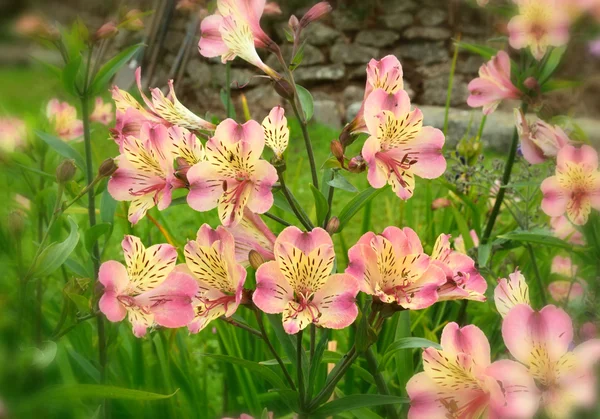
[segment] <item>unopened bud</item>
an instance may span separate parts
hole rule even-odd
[[[101,163],[101,164],[98,171],[98,176],[103,177],[108,177],[112,175],[116,170],[117,166],[113,158],[109,158],[105,160]]]
[[[107,39],[110,39],[117,35],[118,31],[119,31],[117,27],[114,22],[110,21],[105,23],[95,32],[94,38],[97,40]]]
[[[366,164],[363,157],[359,155],[354,157],[349,161],[348,166],[348,170],[353,173],[359,173],[363,172],[366,168]]]
[[[304,15],[300,21],[300,26],[305,29],[310,23],[319,19],[325,15],[331,12],[332,8],[328,2],[320,2],[315,5]]]
[[[440,198],[434,199],[431,206],[432,210],[435,210],[448,207],[451,205],[451,201],[449,199],[445,198]]]
[[[539,88],[539,84],[537,80],[533,77],[529,77],[524,81],[524,85],[527,89],[532,90],[538,90]]]
[[[255,250],[250,250],[248,257],[249,263],[252,268],[256,270],[257,269],[262,265],[265,261],[263,257],[260,253]]]
[[[339,229],[340,225],[340,221],[339,218],[335,216],[331,218],[327,224],[326,229],[327,232],[331,235],[335,234]]]
[[[13,237],[17,239],[21,237],[24,230],[24,215],[22,211],[18,210],[15,210],[8,214],[8,228],[9,232]]]
[[[280,79],[274,83],[274,88],[278,95],[285,99],[289,101],[294,101],[294,89],[288,81],[284,79]]]
[[[73,179],[76,171],[76,167],[73,159],[69,159],[62,161],[59,165],[56,170],[56,178],[59,183],[64,183],[68,182]]]
[[[355,138],[355,136],[351,134],[352,124],[348,124],[344,128],[340,134],[339,139],[339,140],[342,145],[344,149],[346,148],[354,142]]]
[[[125,15],[125,19],[122,25],[125,29],[132,31],[138,31],[144,28],[144,24],[140,17],[144,14],[140,10],[136,9],[132,9]]]
[[[175,168],[175,172],[174,174],[176,178],[184,182],[186,185],[189,184],[187,177],[187,172],[189,171],[190,167],[190,166],[188,162],[185,158],[181,157],[178,157],[174,160],[176,161]]]
[[[330,144],[330,148],[333,155],[339,162],[343,161],[344,155],[344,150],[342,144],[337,140],[332,140]]]
[[[291,15],[288,21],[288,25],[292,33],[296,33],[299,28],[300,24],[298,19],[295,15]]]
[[[264,9],[263,11],[264,15],[271,16],[281,15],[282,13],[281,7],[280,7],[278,3],[274,2],[269,2],[265,4]]]

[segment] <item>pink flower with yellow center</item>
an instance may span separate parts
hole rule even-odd
[[[356,280],[349,274],[332,274],[335,256],[332,239],[326,231],[320,228],[316,228],[309,232],[304,232],[292,226],[284,229],[276,239],[274,250],[275,260],[262,264],[256,272],[256,289],[253,295],[253,302],[258,308],[267,313],[282,313],[284,330],[289,334],[294,334],[302,330],[312,323],[325,328],[342,329],[353,323],[358,313],[355,298],[359,290]]]
[[[520,110],[515,110],[516,125],[521,141],[521,150],[525,159],[532,164],[537,164],[542,163],[548,159],[556,157],[560,149],[571,142],[567,135],[559,126],[551,125],[539,119],[536,120],[533,124],[529,124]]]
[[[566,216],[562,215],[560,216],[551,218],[550,222],[553,233],[555,236],[572,244],[579,245],[585,245],[585,239],[582,233],[576,229]]]
[[[286,149],[288,145],[290,132],[288,126],[284,108],[280,106],[277,106],[272,109],[267,117],[263,120],[262,125],[265,136],[265,144],[272,149],[278,159],[282,159],[283,153]]]
[[[235,244],[236,261],[246,267],[249,266],[249,255],[250,251],[257,251],[265,261],[274,260],[274,244],[277,238],[273,233],[258,215],[246,208],[243,217],[239,223],[234,226],[225,228],[234,236]]]
[[[174,176],[173,162],[174,158],[173,147],[168,134],[167,128],[161,125],[152,126],[148,123],[144,123],[141,128],[139,138],[128,135],[123,144],[123,153],[116,158],[118,168],[112,176],[108,183],[108,190],[114,199],[121,201],[130,201],[128,219],[133,224],[137,223],[146,213],[150,209],[157,205],[159,210],[163,210],[171,204],[172,189],[185,186]]]
[[[107,261],[101,265],[98,278],[104,287],[104,293],[99,302],[99,308],[111,322],[119,322],[127,316],[133,327],[133,333],[138,337],[144,336],[148,327],[156,325],[172,328],[183,327],[191,321],[194,315],[192,299],[198,291],[198,286],[192,277],[184,273],[173,271],[177,258],[177,251],[173,246],[166,244],[155,245],[146,249],[138,237],[127,235],[122,243],[126,266],[116,261]]]
[[[499,280],[494,292],[494,299],[496,308],[502,317],[504,318],[513,307],[520,304],[530,305],[529,289],[524,276],[523,276],[519,270],[515,270],[515,272],[509,275],[509,279],[503,278]]]
[[[576,279],[572,281],[562,280],[553,281],[548,286],[548,290],[553,300],[559,303],[579,303],[583,300],[585,293],[585,283]]]
[[[27,128],[24,121],[20,119],[12,117],[0,117],[0,151],[8,152],[12,152],[23,147],[26,142],[27,132]]]
[[[412,377],[407,384],[407,391],[411,405],[408,415],[408,419],[435,418],[448,418],[477,419],[482,417],[499,418],[532,418],[537,410],[539,396],[533,380],[524,367],[515,361],[502,360],[491,363],[489,342],[483,332],[473,324],[461,328],[454,322],[445,325],[441,338],[441,350],[430,347],[423,351],[423,372]]]
[[[600,340],[594,339],[585,342],[572,349],[573,331],[572,321],[565,311],[552,305],[545,306],[540,312],[536,311],[527,304],[519,304],[510,310],[502,323],[502,333],[506,347],[514,358],[529,368],[529,373],[535,378],[543,392],[542,403],[548,416],[555,418],[570,418],[577,407],[592,407],[596,399],[594,365],[600,357]]]
[[[559,47],[567,44],[569,37],[569,18],[561,3],[564,0],[514,0],[518,4],[519,14],[511,19],[508,24],[509,40],[511,47],[518,49],[529,47],[532,54],[537,61],[541,60],[544,56],[549,47]]]
[[[66,102],[61,102],[57,99],[53,99],[47,104],[46,113],[47,117],[51,124],[57,136],[63,140],[68,141],[80,138],[83,134],[83,122],[77,118],[77,110]]]
[[[592,208],[600,211],[600,173],[598,169],[598,154],[592,147],[585,145],[579,148],[568,145],[560,150],[557,157],[556,175],[545,179],[541,185],[541,190],[544,196],[541,206],[543,211],[548,215],[554,217],[560,216],[566,213],[569,220],[576,225],[584,225],[587,221]]]
[[[391,94],[382,89],[375,89],[369,96],[365,102],[365,112],[364,117],[369,136],[362,149],[362,155],[369,167],[367,179],[372,187],[380,188],[389,183],[398,197],[405,200],[412,196],[415,184],[415,176],[430,179],[436,178],[443,174],[446,168],[446,161],[442,154],[442,150],[445,140],[443,133],[435,128],[423,125],[423,115],[419,109],[412,110],[408,95],[403,89]]]
[[[446,276],[446,283],[438,288],[438,301],[462,299],[466,299],[478,301],[486,301],[485,292],[487,288],[487,283],[475,267],[474,261],[467,255],[451,249],[449,239],[449,235],[441,234],[436,241],[431,258],[432,262],[441,268],[444,272]]]
[[[229,118],[219,124],[214,135],[206,144],[206,161],[202,161],[190,168],[187,174],[190,190],[187,200],[189,205],[197,211],[207,211],[217,207],[220,219],[224,226],[230,227],[239,223],[247,206],[252,212],[261,214],[267,211],[273,205],[273,195],[271,189],[277,178],[277,172],[269,162],[260,158],[264,148],[264,130],[256,121],[251,120],[242,125]]]
[[[93,121],[98,122],[104,125],[107,125],[111,123],[113,119],[113,105],[110,103],[104,103],[101,97],[97,97],[95,100],[95,106],[93,111],[90,116],[90,120]]]
[[[358,282],[361,291],[375,296],[385,303],[395,303],[404,308],[416,310],[426,308],[438,301],[438,288],[444,285],[447,281],[446,273],[424,253],[420,240],[414,231],[409,228],[400,229],[396,227],[387,227],[380,236],[371,232],[365,233],[349,251],[349,264],[345,272],[355,277]]]
[[[264,0],[217,0],[217,13],[209,16],[202,20],[200,28],[201,36],[198,46],[201,55],[208,58],[220,56],[223,63],[232,60],[237,56],[261,69],[268,75],[276,80],[281,79],[280,75],[262,61],[255,48],[273,49],[277,46],[260,27],[260,19],[264,11],[265,5]]]
[[[480,67],[479,72],[479,77],[471,81],[468,86],[470,94],[467,100],[467,104],[471,107],[482,107],[484,115],[488,115],[495,111],[498,106],[503,100],[518,99],[521,97],[521,92],[514,85],[511,80],[511,66],[510,59],[507,53],[503,51],[499,51],[491,60]]]
[[[464,239],[462,235],[459,235],[454,241],[454,248],[459,252],[466,255],[468,251],[466,247]],[[479,238],[476,232],[472,228],[469,232],[472,241],[475,248],[479,247]]]
[[[195,241],[189,241],[185,247],[184,252],[187,267],[181,271],[189,271],[197,281],[199,290],[194,299],[195,316],[193,321],[187,325],[191,333],[196,333],[203,329],[211,321],[222,316],[230,317],[235,313],[242,299],[243,288],[246,277],[246,269],[235,260],[234,237],[220,225],[217,229],[213,229],[205,223],[199,230]]]

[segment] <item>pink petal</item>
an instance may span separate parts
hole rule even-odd
[[[267,212],[272,207],[274,199],[271,191],[272,187],[277,181],[278,177],[276,169],[271,164],[265,160],[260,160],[255,163],[253,178],[253,189],[247,203],[248,208],[253,212],[261,214]]]
[[[398,118],[408,114],[410,111],[410,100],[407,93],[403,90],[400,90],[392,95],[381,89],[376,89],[365,99],[364,116],[365,122],[369,133],[374,136],[377,136],[377,130],[380,123],[380,116],[382,111],[386,110],[390,111]]]
[[[110,290],[106,290],[102,296],[99,301],[99,308],[102,313],[104,313],[108,320],[112,322],[117,322],[122,321],[125,317],[127,313],[125,306],[120,303],[118,299],[118,294],[114,291]]]
[[[443,270],[433,264],[431,264],[418,280],[407,286],[403,295],[399,300],[398,304],[405,308],[413,310],[417,310],[426,308],[438,301],[437,289],[447,280]]]
[[[170,328],[176,328],[186,326],[194,317],[194,310],[192,306],[192,299],[198,291],[198,283],[191,276],[181,272],[172,272],[163,283],[154,289],[139,296],[140,300],[149,300],[155,302],[151,307],[156,323],[162,326]]]
[[[557,160],[557,168],[563,171],[567,168],[567,163],[583,164],[588,171],[594,171],[598,169],[598,154],[595,149],[588,145],[584,145],[579,148],[570,145],[566,145],[558,151]]]
[[[294,294],[290,285],[281,272],[277,262],[271,261],[261,265],[256,272],[256,289],[253,294],[253,301],[260,310],[271,314],[283,312],[289,301],[293,300]]]
[[[221,181],[214,167],[210,162],[202,161],[191,167],[187,173],[187,177],[190,184],[190,190],[187,197],[188,204],[194,209],[198,211],[208,211],[217,207],[219,198],[223,195],[223,181]]]
[[[445,140],[444,134],[438,129],[428,126],[424,126],[419,135],[415,140],[411,142],[409,153],[416,158],[417,162],[411,166],[411,171],[421,178],[432,179],[439,177],[446,171],[446,161],[442,153],[442,148],[444,144]]]
[[[501,384],[502,395],[492,395],[491,405],[491,409],[498,418],[502,418],[525,419],[534,417],[538,408],[540,399],[539,391],[536,387],[533,378],[524,366],[516,362],[508,360],[499,360],[490,365],[486,370],[486,375],[492,378]]]
[[[208,58],[226,55],[229,51],[229,49],[222,39],[219,29],[223,19],[220,15],[215,14],[207,17],[202,20],[200,28],[201,36],[198,46],[201,55]]]
[[[99,282],[102,283],[107,290],[115,291],[117,294],[122,292],[127,286],[129,282],[129,278],[125,267],[117,261],[112,260],[103,263],[100,267],[98,277]]]
[[[408,413],[408,419],[439,418],[445,418],[448,413],[447,409],[440,399],[443,399],[439,396],[440,388],[426,373],[422,372],[415,375],[408,381],[406,389],[409,397],[411,406]]]
[[[333,250],[333,242],[330,235],[323,229],[318,227],[308,232],[304,232],[296,227],[293,226],[287,227],[281,232],[277,238],[277,243],[288,243],[297,248],[307,255],[311,253],[314,250],[322,246],[326,246]]]
[[[441,345],[445,354],[450,357],[454,357],[461,353],[469,355],[478,367],[487,367],[490,363],[490,346],[487,338],[483,332],[477,326],[470,325],[460,328],[457,323],[452,322],[447,324],[443,330],[441,338]]]
[[[334,329],[341,329],[346,327],[353,323],[358,314],[358,310],[355,300],[359,287],[355,278],[350,275],[344,274],[335,274],[330,276],[326,283],[319,291],[315,293],[313,300],[314,305],[320,310],[321,315],[318,319],[318,324],[321,326]]]
[[[551,176],[543,181],[540,188],[544,196],[541,205],[542,210],[548,215],[554,217],[563,215],[567,209],[567,205],[569,200],[565,192],[560,185],[556,176]]]

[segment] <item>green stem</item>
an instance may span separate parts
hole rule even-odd
[[[304,116],[298,108],[295,102],[291,100],[292,108],[296,116],[300,123],[302,132],[309,161],[311,170],[312,182],[315,188],[319,189],[317,169],[315,161],[314,154],[308,131],[306,122]]]
[[[328,210],[323,223],[323,228],[326,228],[329,221],[331,217],[332,212],[333,200],[335,188],[332,186],[328,185],[329,187],[327,200],[328,204]],[[331,180],[333,180],[335,176],[333,169],[331,172]]]
[[[546,293],[542,278],[536,261],[535,254],[533,248],[530,243],[526,245],[530,257],[530,261],[533,267],[534,272],[539,289],[539,292],[542,300],[543,306],[547,305],[547,300]]]
[[[299,398],[300,414],[304,413],[305,407],[306,398],[304,380],[302,364],[303,345],[302,344],[303,332],[301,329],[297,334],[296,354],[297,360],[297,386],[299,393]]]
[[[310,362],[312,363],[315,351],[316,337],[316,327],[314,323],[311,323],[310,328]]]
[[[228,118],[232,118],[233,116],[231,100],[231,63],[229,60],[226,64],[226,83],[225,89],[226,95],[226,113]]]
[[[289,204],[296,217],[308,231],[313,229],[312,223],[304,216],[300,210],[296,205],[295,201],[285,183],[284,177],[282,173],[278,171],[280,186],[281,184],[281,190]]]
[[[290,223],[275,215],[268,212],[262,214],[269,218],[287,227],[292,225]]]
[[[457,62],[459,49],[456,44],[451,65],[449,81],[448,84],[446,101],[445,108],[445,115],[444,120],[443,131],[444,135],[448,135],[447,134],[449,123],[449,111],[451,103],[451,99],[452,93]],[[457,41],[458,43],[460,40],[460,36],[459,34]]]
[[[319,406],[324,402],[329,399],[337,384],[341,379],[344,375],[346,371],[350,368],[353,362],[358,358],[358,354],[354,346],[349,351],[345,356],[346,358],[339,368],[319,393],[308,406],[309,413]]]
[[[365,356],[369,369],[375,381],[377,387],[380,394],[385,395],[390,395],[389,389],[379,368],[378,362],[376,357],[371,346],[366,350]],[[391,405],[386,405],[385,408],[387,413],[387,417],[391,419],[397,419],[398,415],[395,408]]]

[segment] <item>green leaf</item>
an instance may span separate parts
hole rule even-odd
[[[102,66],[96,75],[92,83],[90,96],[96,95],[106,88],[112,77],[116,74],[118,70],[130,60],[144,44],[140,42],[139,44],[133,45],[124,50],[112,58]]]
[[[114,215],[117,205],[117,200],[113,199],[108,190],[105,190],[102,195],[100,206],[100,218],[103,223],[114,224]]]
[[[84,233],[84,241],[86,250],[91,253],[93,247],[95,243],[97,243],[99,238],[104,235],[110,233],[111,229],[111,225],[107,223],[102,223],[93,226]]]
[[[439,344],[424,338],[416,337],[407,337],[398,339],[389,345],[383,357],[381,364],[381,368],[385,368],[387,364],[397,352],[406,349],[424,348],[431,347],[441,350],[441,346]]]
[[[298,67],[301,63],[304,58],[304,48],[305,50],[306,39],[298,49],[297,49],[296,53],[292,59],[290,66],[290,70],[292,70],[292,71]]]
[[[409,398],[384,395],[368,394],[355,394],[357,395],[346,396],[332,401],[323,405],[311,414],[311,417],[323,417],[332,416],[344,412],[366,407],[371,407],[392,404],[401,404],[409,402]]]
[[[494,56],[498,53],[498,50],[494,48],[482,45],[466,43],[464,42],[456,42],[456,46],[465,50],[481,56],[482,57],[487,60],[491,59]]]
[[[83,158],[80,153],[69,145],[69,144],[54,136],[44,132],[35,130],[35,132],[38,137],[47,144],[53,149],[60,155],[66,158],[73,159],[79,168],[83,171],[85,171],[85,162]]]
[[[471,237],[469,228],[465,219],[461,212],[452,204],[451,209],[455,218],[459,231],[464,241],[465,247],[466,250],[470,250],[474,247],[474,243]]]
[[[566,46],[561,46],[563,47],[553,48],[548,57],[546,61],[537,78],[539,84],[544,85],[548,81],[555,71],[560,63],[564,54],[566,50]]]
[[[66,91],[73,96],[76,97],[79,95],[77,88],[77,76],[79,71],[81,67],[82,59],[80,55],[75,56],[70,58],[64,68],[62,72],[62,79],[63,85]]]
[[[271,383],[275,388],[288,388],[281,378],[273,371],[267,367],[256,362],[251,361],[227,355],[213,354],[204,353],[199,355],[206,357],[240,366],[249,370],[250,372],[255,373]]]
[[[334,178],[326,183],[335,188],[341,189],[349,192],[354,193],[358,192],[355,186],[350,183],[343,175],[338,172],[340,171],[334,171]]]
[[[329,210],[328,202],[324,195],[314,185],[310,184],[309,186],[313,195],[315,200],[315,204],[317,219],[317,225],[322,225]]]
[[[274,206],[282,210],[294,215],[294,212],[290,206],[288,202],[281,191],[277,191],[273,196],[274,196]]]
[[[51,364],[56,357],[57,351],[57,344],[52,341],[46,341],[40,349],[34,348],[35,350],[32,361],[33,366],[41,369],[45,368]]]
[[[538,244],[572,250],[577,247],[554,236],[550,231],[538,229],[538,230],[529,231],[517,230],[498,236],[498,238],[513,241]]]
[[[77,261],[71,258],[68,258],[65,262],[65,266],[70,270],[77,275],[82,278],[86,278],[91,277],[93,276],[93,272],[89,272],[87,268],[82,265]]]
[[[44,249],[41,253],[34,269],[34,276],[43,277],[50,275],[64,263],[75,248],[79,240],[79,234],[77,225],[69,216],[68,220],[70,227],[70,232],[68,237],[62,243],[53,243]]]
[[[361,192],[350,201],[340,212],[338,216],[340,222],[340,226],[337,232],[340,232],[344,227],[361,208],[366,204],[372,200],[382,192],[385,188],[376,189],[369,187]]]
[[[541,92],[546,93],[558,90],[573,89],[579,87],[583,84],[581,81],[571,80],[548,80],[541,88]]]
[[[299,100],[301,105],[304,112],[305,119],[307,122],[312,118],[314,111],[314,103],[313,98],[310,92],[305,88],[297,84],[296,83],[296,88]]]
[[[486,244],[480,244],[478,248],[478,262],[479,268],[485,267],[487,264],[491,251],[492,246],[491,242]]]
[[[90,312],[90,300],[86,297],[80,294],[72,293],[66,293],[66,294],[70,300],[74,303],[77,308],[79,312],[86,313],[86,314]]]

